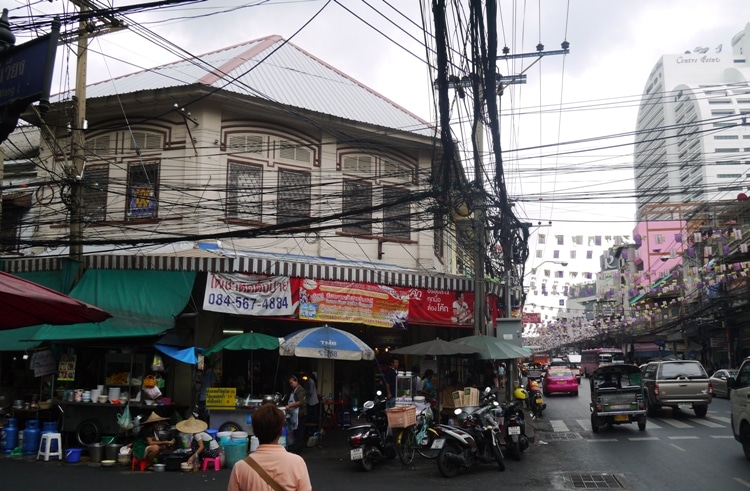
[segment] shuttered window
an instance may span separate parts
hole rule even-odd
[[[279,169],[278,174],[277,217],[277,223],[282,224],[294,222],[306,218],[310,218],[311,182],[311,177],[310,173],[306,172]]]
[[[383,189],[383,202],[384,206],[383,219],[383,236],[385,237],[409,240],[410,238],[411,223],[409,199],[409,191],[405,189],[393,186],[385,186]]]
[[[344,213],[357,211],[357,213],[344,217],[342,230],[347,233],[369,235],[372,233],[372,188],[370,184],[359,180],[346,180],[343,185],[343,200],[342,207]]]
[[[109,165],[93,165],[86,167],[83,178],[83,191],[84,217],[87,222],[102,222],[106,220],[109,169]]]

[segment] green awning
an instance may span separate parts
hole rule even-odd
[[[41,344],[41,341],[28,341],[34,336],[41,326],[31,326],[22,328],[0,331],[0,351],[26,351],[34,348]]]
[[[111,313],[113,317],[101,323],[91,323],[62,326],[42,325],[31,337],[25,338],[32,341],[55,341],[81,339],[156,336],[174,327],[174,319],[185,307],[189,300],[197,272],[134,270],[102,270],[90,269],[85,272],[80,281],[70,292],[70,296],[99,307]]]

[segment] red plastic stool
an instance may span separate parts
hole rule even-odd
[[[148,466],[148,461],[144,459],[138,459],[137,457],[133,456],[131,462],[131,471],[134,471],[138,466],[140,471],[145,471]]]
[[[221,461],[220,457],[216,456],[218,457],[204,457],[202,460],[202,471],[206,471],[210,462],[214,462],[213,463],[214,470],[219,471],[221,468]]]

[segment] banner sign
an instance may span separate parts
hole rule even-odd
[[[438,290],[419,288],[412,288],[410,292],[409,315],[408,320],[415,323],[463,327],[474,327],[474,292],[458,292],[446,290]]]
[[[236,388],[230,388],[208,387],[206,390],[206,408],[236,408]]]
[[[291,294],[290,278],[281,276],[272,277],[241,274],[222,274],[208,272],[206,287],[203,305],[204,310],[238,315],[257,316],[286,316],[293,315],[296,307]]]
[[[525,324],[537,324],[541,323],[541,314],[538,312],[525,312],[523,313],[522,322]]]
[[[32,355],[31,365],[34,371],[34,376],[39,377],[55,373],[57,370],[57,364],[52,350],[49,349],[36,352]]]
[[[76,355],[71,353],[66,354],[62,354],[59,361],[58,368],[58,381],[75,381],[76,359]]]
[[[380,327],[406,329],[410,305],[408,289],[374,284],[305,279],[300,281],[299,294],[299,319],[335,322],[351,322]]]

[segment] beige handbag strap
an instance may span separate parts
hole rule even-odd
[[[263,480],[275,491],[284,491],[284,489],[253,459],[249,456],[243,459],[243,460],[250,465]]]

